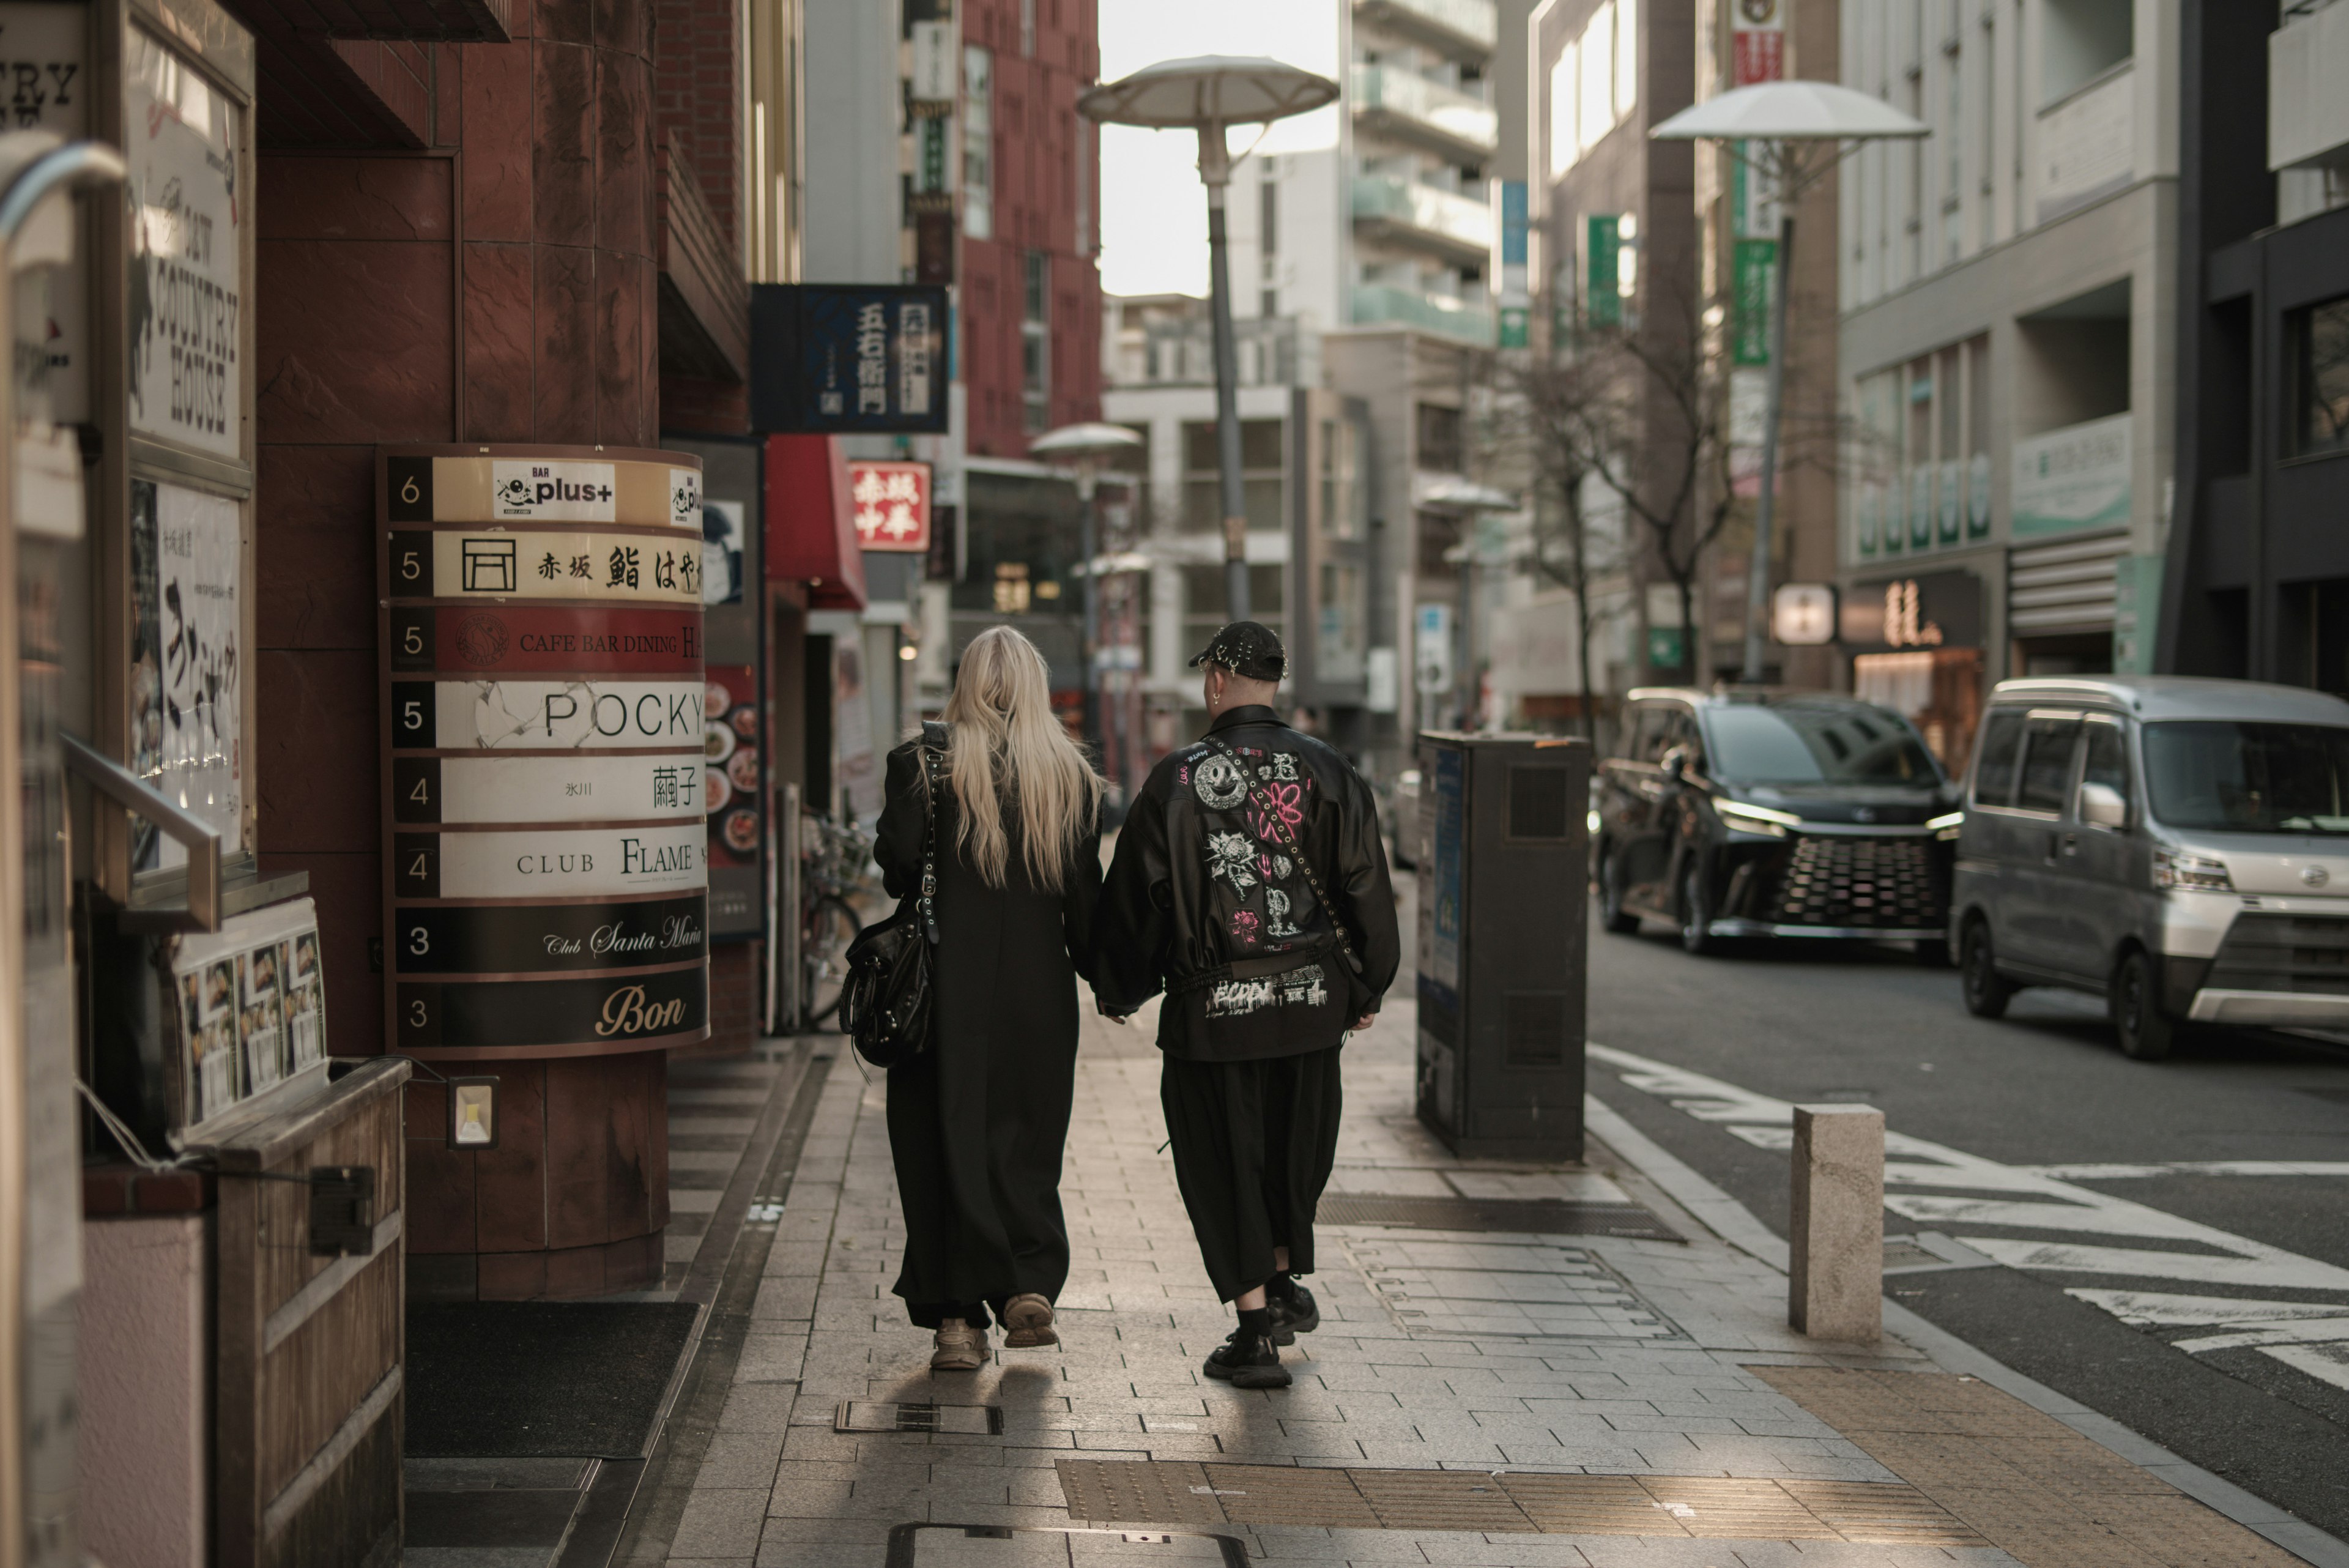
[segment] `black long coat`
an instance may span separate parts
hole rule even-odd
[[[1088,939],[1101,884],[1098,820],[1069,826],[1076,844],[1067,888],[1040,890],[1027,877],[1015,805],[1004,810],[1010,851],[1006,888],[989,888],[957,848],[957,817],[943,760],[938,767],[936,995],[931,1051],[889,1074],[887,1121],[907,1233],[904,1267],[894,1288],[921,1327],[957,1314],[984,1320],[977,1306],[1032,1292],[1054,1300],[1066,1280],[1071,1254],[1057,1189],[1071,1106],[1078,1029],[1077,977],[1092,978]],[[915,742],[891,752],[875,852],[888,893],[901,898],[919,889],[925,831],[924,783]]]

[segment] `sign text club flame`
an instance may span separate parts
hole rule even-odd
[[[708,861],[702,766],[699,459],[657,450],[455,446],[378,449],[387,1025],[393,1049],[445,1057],[561,1056],[687,1045],[709,1036]]]

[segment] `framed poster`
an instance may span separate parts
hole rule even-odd
[[[130,484],[132,771],[221,832],[224,853],[242,849],[245,796],[245,562],[239,503],[178,483],[137,478]],[[185,864],[185,849],[142,821],[134,827],[131,868],[141,871]]]

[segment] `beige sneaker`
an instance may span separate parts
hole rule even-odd
[[[985,1364],[989,1354],[986,1331],[962,1321],[952,1321],[943,1324],[935,1333],[935,1349],[930,1364],[933,1371],[976,1371]]]
[[[1054,1325],[1054,1314],[1052,1305],[1040,1294],[1030,1293],[1014,1296],[1006,1303],[1002,1316],[1007,1334],[1003,1342],[1006,1348],[1029,1348],[1053,1345],[1061,1343]]]

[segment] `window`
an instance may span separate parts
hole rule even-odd
[[[2097,784],[2114,790],[2126,803],[2130,797],[2130,777],[2125,731],[2120,722],[2095,718],[2084,725],[2085,742],[2081,784]]]
[[[2042,103],[2051,104],[2132,57],[2135,0],[2044,0],[2042,64]]]
[[[1984,724],[1975,771],[1972,802],[1976,805],[2005,806],[2012,804],[2015,768],[2019,756],[2024,720],[2022,712],[2012,708],[1994,711]]]
[[[1258,244],[1261,255],[1268,259],[1277,255],[1278,250],[1278,185],[1268,168],[1261,174],[1258,183]]]
[[[2293,312],[2287,323],[2287,350],[2290,381],[2286,395],[2290,419],[2290,455],[2302,456],[2349,450],[2349,296]]]
[[[2349,728],[2308,723],[2213,722],[2150,723],[2144,731],[2152,809],[2158,820],[2174,827],[2239,832],[2349,834]]]
[[[2016,805],[2021,809],[2060,815],[2070,792],[2074,743],[2081,724],[2077,717],[2035,716],[2027,720],[2024,753],[2018,781]]]
[[[992,238],[992,81],[991,55],[984,48],[973,47],[965,48],[965,110],[963,132],[964,185],[964,223],[966,234],[976,239]]]
[[[1424,472],[1458,472],[1463,470],[1464,458],[1462,412],[1458,409],[1423,403],[1416,405],[1417,467]]]
[[[1550,129],[1549,170],[1553,178],[1567,172],[1578,161],[1580,151],[1578,91],[1579,74],[1579,39],[1568,41],[1555,62],[1550,76]]]
[[[1930,784],[1940,782],[1940,771],[1913,729],[1890,710],[1858,707],[1848,703],[1793,701],[1768,706],[1728,705],[1712,708],[1706,720],[1714,743],[1713,776],[1747,784]]]
[[[1028,252],[1023,259],[1022,372],[1027,431],[1033,434],[1048,428],[1050,407],[1050,327],[1049,323],[1050,257],[1043,252]]]

